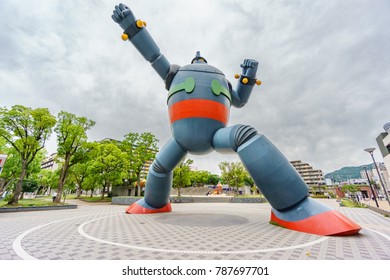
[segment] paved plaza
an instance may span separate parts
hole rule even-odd
[[[361,232],[357,235],[349,237],[325,237],[292,231],[269,224],[270,208],[269,203],[255,204],[217,203],[190,203],[172,204],[173,212],[149,215],[125,215],[126,206],[105,204],[93,205],[80,202],[77,209],[7,213],[0,213],[0,260],[23,259],[64,260],[236,260],[345,260],[390,260],[390,218],[386,217],[368,209],[340,207],[335,200],[321,200],[326,204],[339,211],[362,226]]]

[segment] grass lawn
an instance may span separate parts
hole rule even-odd
[[[110,202],[112,201],[111,197],[104,197],[102,200],[101,196],[92,197],[82,196],[78,198],[82,200],[82,201],[89,202]]]
[[[262,195],[259,194],[255,195],[235,195],[235,197],[240,198],[266,198]]]
[[[22,207],[41,206],[52,206],[65,205],[62,203],[53,203],[52,201],[45,199],[37,198],[35,199],[25,199],[19,200],[18,204],[16,205],[7,205],[8,202],[3,200],[0,201],[0,207],[5,207],[9,208],[16,207]]]
[[[342,199],[340,205],[346,207],[351,207],[362,208],[366,208],[366,206],[362,204],[360,204],[356,202],[350,201],[352,200]]]

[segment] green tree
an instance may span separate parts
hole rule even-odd
[[[102,187],[102,199],[109,188],[122,183],[124,178],[126,177],[126,172],[128,168],[127,162],[126,160],[127,154],[119,149],[117,145],[108,142],[106,143],[97,143],[95,147],[91,153],[92,159],[89,163],[89,174],[88,179],[86,183],[88,187],[94,188],[94,186],[98,185]]]
[[[57,120],[58,118],[57,124],[55,128],[55,132],[57,133],[57,142],[58,148],[57,152],[59,157],[63,160],[61,171],[58,183],[57,196],[54,202],[60,202],[63,190],[63,187],[67,178],[69,172],[69,168],[73,165],[77,163],[83,158],[77,155],[82,145],[87,142],[87,136],[86,131],[92,127],[95,123],[95,122],[84,117],[78,117],[71,113],[61,111],[58,115]]]
[[[7,154],[7,159],[3,167],[2,174],[1,172],[0,176],[3,180],[3,190],[4,192],[5,188],[10,186],[17,181],[15,181],[19,176],[21,168],[20,159],[19,153],[12,147],[10,148],[6,148],[3,153]]]
[[[241,162],[222,162],[218,164],[221,171],[221,181],[226,184],[228,184],[229,188],[233,186],[234,187],[238,188],[243,186],[244,184],[245,177],[247,176],[247,172],[245,168]]]
[[[73,176],[67,176],[67,177],[64,183],[63,187],[63,191],[62,195],[63,199],[63,203],[65,203],[66,198],[67,194],[74,192],[76,190],[77,186],[75,179]]]
[[[355,200],[356,202],[356,193],[360,191],[360,187],[359,185],[355,185],[351,184],[349,185],[343,185],[341,188],[344,193],[348,193],[354,202]]]
[[[90,174],[89,169],[89,164],[92,159],[92,151],[96,148],[98,144],[94,143],[87,142],[82,144],[75,156],[78,158],[73,161],[78,163],[71,166],[69,170],[69,175],[73,177],[72,180],[75,184],[76,188],[76,194],[79,198],[82,190],[90,190],[92,183],[91,181],[89,185],[85,183],[87,179]]]
[[[8,204],[17,204],[22,190],[22,184],[27,174],[27,170],[29,166],[33,161],[39,151],[43,149],[46,141],[52,133],[52,130],[56,123],[55,117],[45,108],[32,109],[21,105],[15,105],[10,109],[4,108],[0,108],[0,137],[4,138],[17,152],[21,163],[21,171],[15,188],[13,197],[9,200]]]
[[[120,144],[121,150],[127,154],[127,158],[129,163],[129,171],[126,179],[136,178],[137,186],[137,196],[141,196],[141,173],[144,168],[146,164],[150,164],[153,160],[158,150],[157,146],[158,140],[151,132],[147,132],[140,134],[131,132],[124,136],[125,138]]]
[[[190,171],[191,185],[198,187],[196,186],[203,186],[208,183],[210,175],[211,175],[210,172],[203,170],[192,170]]]
[[[178,190],[178,196],[182,195],[181,194],[180,192],[181,188],[191,186],[191,173],[190,166],[193,162],[193,160],[189,159],[184,159],[179,163],[173,171],[173,182],[172,186]]]
[[[4,166],[4,170],[0,176],[3,180],[3,181],[0,187],[0,193],[3,193],[5,189],[12,189],[16,184],[17,180],[20,176],[21,172],[21,159],[18,153],[15,148],[11,146],[11,147],[5,149],[5,153],[8,155],[7,160]],[[26,174],[25,179],[33,179],[38,180],[38,175],[41,170],[41,164],[44,157],[46,153],[45,149],[38,152],[34,159],[28,167]],[[22,189],[20,197],[23,197],[24,188],[22,183]]]
[[[246,172],[244,180],[244,184],[250,187],[250,189],[254,195],[258,194],[259,192],[259,191],[253,179],[249,174],[246,170]]]
[[[35,192],[38,188],[39,187],[38,182],[36,179],[32,179],[28,178],[30,179],[25,179],[22,185],[22,191],[25,192]]]
[[[207,184],[216,185],[217,185],[220,180],[220,179],[219,175],[215,174],[210,174],[208,179]]]
[[[50,192],[51,189],[55,189],[58,185],[59,172],[48,169],[42,169],[38,176],[39,180],[39,183],[41,190],[42,193]]]
[[[76,184],[76,196],[80,198],[81,192],[83,189],[84,183],[86,179],[88,176],[88,163],[80,163],[73,165],[69,172]]]
[[[4,138],[0,137],[0,154],[6,154],[6,152],[5,152],[7,148],[6,146],[6,142]],[[2,172],[0,169],[0,196],[2,195],[5,184],[5,180],[1,177],[1,172]]]
[[[7,149],[7,144],[4,138],[0,137],[0,154],[1,154],[5,153],[6,147]]]

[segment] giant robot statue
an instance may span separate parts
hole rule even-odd
[[[327,207],[308,197],[308,187],[290,163],[270,141],[250,126],[244,125],[227,126],[231,106],[242,108],[247,102],[255,84],[261,84],[256,78],[258,62],[252,59],[245,59],[241,65],[242,75],[236,75],[238,82],[235,90],[220,70],[210,65],[198,52],[189,65],[181,66],[170,64],[148,32],[144,21],[137,19],[129,8],[123,4],[118,4],[113,12],[112,18],[123,30],[122,39],[130,41],[155,70],[165,83],[165,87],[168,91],[167,100],[172,136],[159,152],[148,172],[144,198],[129,206],[125,212],[132,214],[171,212],[169,199],[172,182],[172,172],[175,167],[188,153],[200,155],[209,153],[213,150],[222,153],[237,153],[258,187],[272,206],[271,222],[293,230],[322,235],[352,235],[358,233],[361,227],[338,212]]]

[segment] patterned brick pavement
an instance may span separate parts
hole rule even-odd
[[[97,259],[112,260],[189,260],[193,259],[218,260],[255,259],[272,260],[303,260],[307,259],[324,260],[356,259],[363,260],[390,260],[390,219],[367,209],[339,207],[335,200],[323,200],[323,202],[340,211],[363,227],[360,234],[352,237],[324,237],[287,230],[269,224],[270,208],[269,204],[200,203],[173,204],[173,212],[153,215],[128,215],[124,213],[126,207],[114,205],[79,205],[78,209],[0,214],[0,260],[23,259],[66,260],[93,260]]]

